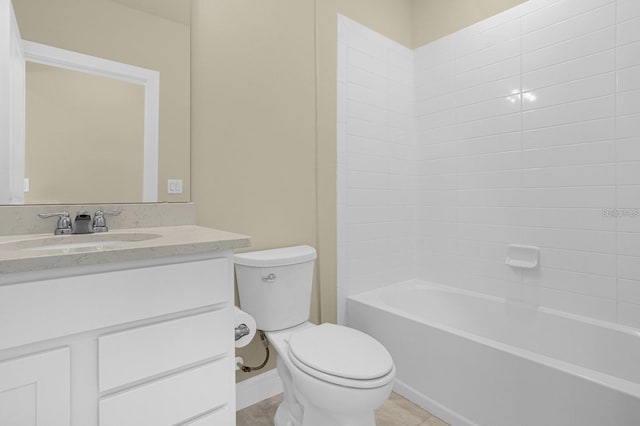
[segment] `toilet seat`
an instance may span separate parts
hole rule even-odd
[[[326,323],[316,326],[306,328],[291,335],[289,339],[289,353],[291,361],[301,370],[310,375],[321,380],[338,385],[355,388],[374,388],[383,386],[389,383],[395,377],[395,368],[391,356],[383,345],[370,336],[357,330],[346,327]]]

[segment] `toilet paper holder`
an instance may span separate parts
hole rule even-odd
[[[245,324],[244,323],[235,327],[235,341],[237,341],[243,337],[250,334],[251,332],[250,328]]]

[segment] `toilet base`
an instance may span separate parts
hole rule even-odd
[[[286,403],[284,401],[279,405],[274,418],[274,426],[324,426],[328,425],[337,426],[375,426],[375,417],[373,413],[370,413],[365,416],[358,416],[358,418],[346,417],[336,418],[332,415],[323,411],[316,410],[312,407],[306,406],[304,412],[302,422],[297,421],[291,414]]]

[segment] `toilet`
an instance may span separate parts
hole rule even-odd
[[[383,345],[369,335],[354,329],[328,323],[317,325],[308,322],[312,286],[314,262],[317,256],[314,248],[305,245],[244,253],[235,255],[235,264],[240,304],[240,308],[253,316],[259,329],[264,331],[270,343],[279,354],[277,368],[284,390],[284,398],[276,413],[274,421],[276,426],[375,426],[374,411],[390,396],[396,372],[392,358]]]

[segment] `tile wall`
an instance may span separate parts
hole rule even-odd
[[[338,316],[341,323],[344,318],[344,305],[346,296],[415,277],[415,233],[414,211],[417,183],[415,179],[416,161],[413,98],[413,51],[340,15],[338,25],[338,188]]]
[[[559,310],[640,327],[640,2],[636,0],[531,0],[515,8],[401,56],[401,68],[413,60],[413,72],[403,80],[401,95],[411,86],[415,119],[405,127],[415,129],[415,138],[406,137],[406,157],[384,151],[382,122],[375,114],[365,117],[357,115],[363,104],[387,109],[396,89],[387,73],[386,91],[361,89],[372,82],[352,70],[358,67],[358,46],[351,44],[352,32],[368,40],[360,44],[369,58],[391,42],[351,21],[342,27],[339,70],[339,296],[364,291],[412,276]],[[535,245],[541,247],[541,267],[530,271],[515,270],[503,264],[508,243]],[[416,259],[414,267],[392,261],[397,252]],[[386,70],[396,67],[395,56],[387,53]],[[388,176],[397,173],[399,186],[391,186]],[[400,159],[404,168],[388,169],[390,163]],[[386,228],[379,225],[391,222],[399,226]],[[384,209],[392,204],[406,209]],[[396,195],[381,196],[402,188]],[[402,238],[394,231],[405,230]],[[359,67],[370,70],[368,62]],[[393,256],[385,255],[388,246]]]

